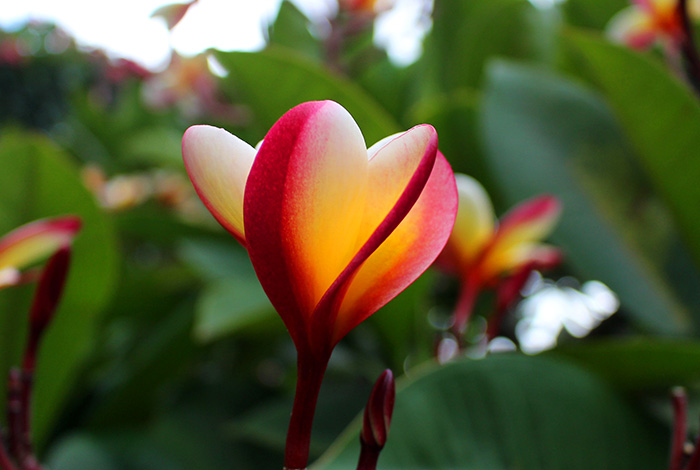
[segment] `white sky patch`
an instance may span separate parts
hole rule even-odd
[[[429,16],[432,11],[432,1],[420,0],[396,0],[395,6],[390,10],[380,15],[376,21],[374,42],[378,45],[385,48],[392,61],[400,65],[407,65],[415,61],[421,55],[423,39],[430,29],[432,24]]]
[[[281,0],[200,0],[188,13],[181,23],[170,34],[161,18],[151,18],[151,14],[160,7],[176,2],[168,0],[130,0],[108,1],[74,0],[26,0],[21,2],[5,2],[0,10],[0,27],[7,29],[16,29],[33,20],[55,23],[70,34],[80,45],[103,49],[111,56],[134,60],[150,68],[159,68],[166,65],[170,55],[171,46],[184,55],[193,55],[210,48],[225,50],[256,50],[264,46],[263,30],[266,24],[274,18]]]
[[[193,55],[210,48],[226,51],[235,50],[244,50],[248,51],[261,49],[265,44],[263,31],[274,18],[279,8],[280,0],[233,1],[229,0],[201,0],[190,9],[185,17],[172,32],[172,44],[174,48],[184,55]]]
[[[82,46],[103,49],[111,56],[130,59],[152,69],[159,69],[167,65],[172,48],[184,55],[191,56],[210,48],[226,51],[236,50],[245,51],[259,50],[265,43],[263,32],[276,15],[282,0],[201,0],[189,10],[182,22],[170,34],[161,18],[151,18],[151,14],[160,7],[178,0],[121,0],[117,1],[93,0],[23,0],[3,3],[0,13],[0,28],[12,30],[20,28],[30,20],[35,20],[54,23],[66,31]],[[422,39],[430,27],[429,21],[418,21],[426,4],[425,0],[396,0],[396,6],[389,12],[381,15],[377,22],[376,43],[387,48],[391,59],[400,64],[412,63],[420,55]],[[295,4],[314,22],[321,25],[338,10],[335,0],[294,0]]]

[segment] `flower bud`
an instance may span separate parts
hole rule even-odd
[[[394,404],[395,396],[395,384],[393,375],[390,369],[384,371],[375,384],[365,409],[362,433],[360,437],[363,445],[373,446],[380,449],[384,447],[388,436]]]

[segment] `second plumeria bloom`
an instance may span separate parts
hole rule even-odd
[[[461,286],[460,295],[454,315],[454,330],[459,336],[464,332],[477,296],[483,289],[497,287],[501,281],[525,268],[531,269],[538,266],[549,266],[557,264],[561,257],[560,249],[540,242],[553,230],[561,212],[561,205],[555,197],[546,195],[533,198],[516,206],[497,222],[493,207],[485,190],[475,179],[458,173],[456,177],[459,196],[459,211],[452,235],[439,259],[439,265],[446,270],[455,274],[460,278]]]
[[[608,34],[616,41],[635,49],[646,49],[657,43],[672,49],[677,49],[682,38],[683,28],[678,8],[678,0],[631,0],[631,5],[618,13],[611,21],[608,27]],[[698,18],[700,11],[700,0],[688,0],[690,17]]]
[[[25,280],[21,271],[39,261],[46,258],[61,248],[70,244],[81,227],[81,220],[73,215],[38,220],[19,227],[0,238],[0,289],[6,287],[21,283]]]
[[[262,286],[287,327],[298,351],[298,384],[287,447],[286,468],[303,468],[306,464],[307,440],[315,397],[332,350],[341,338],[412,283],[435,259],[450,236],[457,210],[457,193],[452,169],[437,149],[437,134],[430,125],[422,125],[386,138],[367,149],[362,133],[348,111],[333,101],[303,103],[288,111],[268,132],[258,150],[220,128],[194,125],[183,137],[183,154],[187,171],[201,199],[219,222],[246,247]]]

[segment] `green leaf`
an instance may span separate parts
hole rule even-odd
[[[95,439],[88,435],[74,435],[59,442],[51,451],[47,459],[47,466],[54,470],[117,470],[121,467],[114,460],[108,451]]]
[[[646,188],[634,164],[634,154],[623,137],[610,111],[596,95],[560,77],[534,69],[498,61],[489,70],[490,82],[483,101],[482,120],[485,149],[508,202],[512,204],[542,192],[552,193],[561,199],[565,212],[552,239],[564,248],[568,260],[583,278],[601,280],[620,296],[623,310],[641,327],[664,334],[676,334],[688,331],[691,315],[661,269],[676,248],[671,223],[663,209]]]
[[[123,136],[123,150],[126,162],[133,162],[145,166],[153,166],[168,167],[182,169],[181,143],[182,139],[182,130],[174,127],[158,126],[150,126],[145,128],[140,128],[126,136]]]
[[[276,317],[275,311],[270,303],[257,278],[247,253],[232,239],[227,242],[219,242],[209,239],[188,239],[181,243],[178,250],[178,255],[208,282],[197,301],[194,331],[195,337],[202,342],[209,342],[234,333],[246,327],[258,325]]]
[[[408,360],[413,363],[421,362],[431,357],[435,332],[429,326],[426,313],[430,308],[430,291],[435,285],[434,273],[428,270],[390,302],[370,317],[367,322],[376,329],[380,337],[380,344],[393,368],[403,368]]]
[[[561,7],[565,14],[568,23],[574,25],[588,28],[603,29],[614,15],[621,10],[630,6],[629,0],[567,0]]]
[[[70,273],[60,307],[48,330],[40,351],[36,376],[34,415],[34,431],[37,439],[40,443],[50,430],[85,359],[92,347],[101,312],[111,292],[115,279],[117,265],[115,239],[110,222],[97,207],[93,197],[83,186],[77,170],[57,148],[38,135],[6,132],[0,138],[0,233],[5,233],[22,224],[38,218],[63,214],[77,214],[83,219],[83,227],[74,244]],[[3,290],[0,294],[0,375],[4,374],[9,366],[17,363],[23,344],[27,318],[29,288]]]
[[[218,280],[223,278],[240,277],[256,278],[255,272],[247,252],[231,237],[225,242],[199,237],[201,238],[189,238],[179,243],[177,252],[180,258],[204,278],[210,280]]]
[[[574,345],[558,348],[549,354],[555,356],[562,356],[579,364],[603,376],[605,380],[622,389],[636,391],[643,389],[661,389],[665,391],[674,386],[696,384],[700,379],[700,371],[697,366],[700,361],[700,343],[691,341],[678,341],[654,338],[634,338],[628,339],[603,340],[591,343]]]
[[[636,470],[664,468],[669,437],[660,426],[641,414],[597,377],[568,363],[547,358],[516,355],[497,355],[481,360],[463,360],[441,367],[430,365],[414,376],[399,383],[388,442],[379,459],[379,468],[409,470],[415,469],[524,470],[584,470],[608,468]],[[358,437],[359,419],[312,469],[319,470],[354,468],[358,455]]]
[[[697,157],[697,140],[700,133],[700,104],[688,87],[672,76],[668,69],[650,58],[591,35],[580,33],[571,33],[566,36],[569,44],[581,58],[609,101],[628,137],[637,150],[637,154],[649,180],[671,209],[684,236],[695,256],[696,263],[700,264],[700,219],[696,210],[700,203],[700,161]]]
[[[312,459],[318,456],[331,445],[336,438],[362,409],[366,401],[363,388],[354,383],[349,384],[345,383],[339,384],[326,381],[323,386],[317,402],[310,448],[310,454]],[[249,410],[229,425],[231,436],[249,445],[256,444],[274,451],[284,452],[287,431],[292,404],[291,399],[280,400],[276,399]]]
[[[451,164],[454,171],[468,174],[478,180],[486,187],[492,187],[490,172],[481,147],[478,125],[480,102],[481,96],[477,90],[469,89],[458,89],[423,102],[412,110],[412,120],[416,122],[427,122],[434,126],[438,133],[441,151]]]
[[[309,20],[292,2],[286,0],[281,3],[278,15],[274,22],[268,29],[269,44],[275,44],[284,46],[302,52],[311,58],[316,59],[320,59],[322,54],[322,48],[319,41],[311,32],[312,24]]]
[[[330,99],[336,101],[346,108],[357,122],[369,145],[387,136],[402,130],[391,116],[362,89],[351,81],[333,73],[296,52],[282,47],[272,47],[264,51],[252,53],[236,52],[216,54],[217,59],[231,73],[224,79],[224,84],[241,93],[244,97],[244,101],[251,105],[259,122],[261,133],[265,133],[286,111],[299,104],[306,101]]]
[[[243,328],[276,318],[276,313],[269,301],[258,280],[244,277],[236,277],[215,281],[208,286],[201,295],[197,303],[194,333],[199,340],[208,342],[233,333]]]
[[[434,8],[432,29],[425,42],[425,53],[422,60],[430,84],[436,88],[433,92],[441,92],[468,87],[477,88],[481,85],[486,62],[495,55],[516,58],[546,58],[551,56],[555,27],[558,22],[552,11],[539,10],[526,0],[436,0]]]

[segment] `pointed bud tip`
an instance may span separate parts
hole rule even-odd
[[[40,335],[51,321],[57,307],[63,291],[70,263],[71,253],[71,249],[70,245],[64,245],[55,252],[49,260],[43,270],[36,289],[30,313],[30,319],[31,331],[36,335]]]
[[[388,435],[392,417],[395,399],[395,381],[391,369],[386,369],[377,380],[370,395],[365,411],[361,436],[360,435],[362,444],[376,447],[380,449],[385,445]]]

